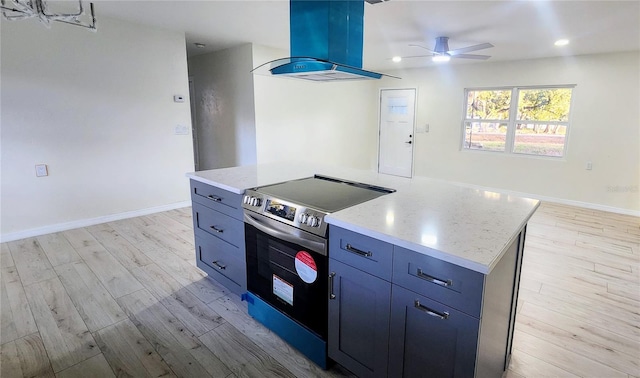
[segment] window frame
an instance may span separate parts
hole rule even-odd
[[[470,87],[464,89],[463,114],[461,125],[460,151],[464,151],[504,154],[511,156],[519,156],[548,159],[565,160],[568,148],[571,120],[573,111],[574,91],[576,84],[563,84],[560,85],[509,86],[483,87]],[[519,96],[521,90],[530,90],[534,89],[571,89],[571,98],[569,104],[569,113],[566,121],[555,121],[521,120],[517,119]],[[532,124],[557,125],[566,127],[562,156],[555,156],[518,152],[514,152],[516,132],[516,124],[525,122]],[[504,91],[511,90],[511,100],[509,106],[509,118],[505,120],[481,119],[473,119],[467,118],[467,114],[469,97],[469,92],[478,91]],[[507,123],[507,131],[505,135],[505,147],[504,151],[476,149],[469,148],[465,146],[466,134],[466,124],[473,122],[482,122]]]

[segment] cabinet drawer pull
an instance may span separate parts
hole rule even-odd
[[[217,268],[221,270],[225,270],[226,269],[226,265],[220,265],[218,261],[220,260],[215,260],[217,261],[213,261],[212,264],[214,264]]]
[[[371,257],[373,252],[367,251],[366,252],[356,248],[352,247],[351,244],[346,244],[345,249],[350,252],[357,254],[364,257]]]
[[[448,319],[449,315],[449,313],[445,311],[446,312],[439,312],[431,309],[421,304],[420,304],[419,300],[415,300],[414,304],[415,308],[416,308],[426,313],[431,316],[438,317],[444,320]]]
[[[335,293],[334,295],[333,286],[334,278],[336,274],[335,272],[331,272],[329,275],[329,290],[330,296],[329,294],[329,299],[335,299],[336,297]]]
[[[222,198],[212,195],[209,195],[206,197],[216,202],[221,202],[222,200]]]
[[[225,231],[222,229],[220,229],[215,226],[210,226],[211,229],[218,233],[222,233]]]
[[[421,268],[417,268],[417,276],[420,278],[433,283],[443,286],[448,287],[453,285],[453,281],[451,280],[442,280],[429,275],[423,272]]]

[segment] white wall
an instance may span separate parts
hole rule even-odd
[[[417,125],[430,124],[430,132],[416,134],[415,175],[438,178],[566,201],[625,211],[640,211],[640,168],[639,53],[629,53],[520,61],[438,66],[433,68],[390,72],[404,78],[375,81],[316,83],[270,76],[254,75],[255,136],[257,163],[266,163],[285,160],[317,162],[376,170],[377,161],[379,88],[418,88]],[[464,88],[519,85],[541,85],[546,84],[575,84],[572,115],[567,154],[563,159],[538,158],[460,150],[461,125]],[[252,45],[252,68],[273,59],[288,56],[287,52],[262,46]],[[587,171],[585,167],[587,161],[593,162],[593,170]],[[252,91],[246,89],[235,94],[247,94]]]
[[[415,174],[548,197],[632,211],[640,211],[640,111],[640,53],[627,53],[507,62],[489,62],[477,64],[450,65],[397,72],[403,79],[399,81],[384,80],[377,83],[378,87],[418,87],[417,121],[419,125],[430,124],[430,132],[416,135]],[[463,113],[464,88],[521,85],[541,85],[545,84],[575,84],[567,153],[565,159],[534,158],[522,156],[460,150],[461,124]],[[586,161],[593,161],[593,171],[585,170]],[[370,112],[377,111],[372,104]]]
[[[376,165],[378,128],[376,107],[378,95],[374,88],[374,81],[368,81],[317,83],[296,79],[269,76],[255,75],[254,82],[257,150],[257,159],[259,163],[266,163],[287,160],[333,164],[357,168],[375,169]],[[288,52],[254,45],[253,61],[255,67],[271,60],[288,56]]]
[[[198,138],[199,170],[254,164],[256,163],[256,134],[253,90],[252,57],[252,46],[247,44],[212,53],[189,58],[189,75],[193,77],[195,93],[196,125]]]
[[[2,21],[1,90],[1,163],[2,171],[1,194],[1,229],[3,241],[75,226],[116,214],[183,205],[189,200],[188,180],[183,175],[194,168],[191,135],[173,135],[176,124],[190,126],[190,116],[185,42],[183,34],[152,29],[127,23],[100,18],[97,33],[56,22],[48,30],[36,20]],[[35,178],[34,165],[41,163],[49,165],[49,177]],[[181,94],[188,100],[183,103],[173,103],[174,94]]]

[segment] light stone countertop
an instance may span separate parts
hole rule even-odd
[[[498,262],[509,246],[538,207],[540,201],[422,177],[409,179],[386,175],[370,171],[345,168],[294,163],[276,163],[264,165],[236,167],[188,173],[186,177],[241,194],[247,189],[320,174],[338,178],[392,188],[397,191],[328,215],[325,219],[328,223],[434,257],[487,275]]]
[[[272,164],[243,166],[217,169],[188,173],[185,175],[191,179],[205,183],[234,193],[241,194],[247,189],[315,175],[314,174],[314,169],[308,165],[291,163],[292,164],[277,164]]]
[[[186,173],[187,177],[234,193],[241,194],[247,189],[263,186],[306,177],[311,177],[316,174],[382,186],[388,186],[398,190],[397,186],[402,187],[411,183],[411,179],[392,176],[371,171],[324,165],[304,163],[293,163],[287,162],[225,168]]]

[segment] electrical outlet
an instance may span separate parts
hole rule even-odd
[[[174,128],[174,134],[177,135],[187,135],[189,134],[189,130],[187,126],[185,125],[176,125]]]
[[[47,165],[45,164],[37,164],[39,165],[35,165],[36,175],[37,177],[41,177],[48,176],[48,172]]]
[[[592,170],[592,163],[591,161],[587,161],[586,166],[586,170]]]

